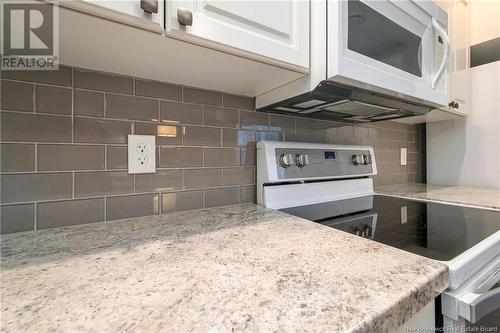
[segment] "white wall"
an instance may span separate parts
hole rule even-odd
[[[471,93],[470,115],[464,119],[427,124],[427,180],[428,184],[474,186],[500,188],[500,61],[470,68]],[[470,3],[470,20],[471,24],[470,35],[472,45],[500,36],[500,1],[487,1],[475,0]]]

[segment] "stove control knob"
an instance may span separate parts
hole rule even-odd
[[[363,162],[365,165],[372,164],[371,157],[371,155],[369,154],[364,154],[363,157]]]
[[[307,154],[302,154],[300,153],[296,155],[296,162],[297,166],[302,167],[303,167],[309,164],[309,159]]]
[[[352,163],[355,165],[359,165],[364,163],[364,159],[363,155],[361,155],[353,154],[352,157]]]
[[[287,168],[293,164],[293,158],[292,154],[289,154],[285,153],[280,156],[279,161],[280,164],[283,168]]]

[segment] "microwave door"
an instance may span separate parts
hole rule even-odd
[[[432,24],[432,16],[413,1],[396,1],[380,0],[376,1],[351,0],[334,2],[329,8],[329,23],[337,17],[337,21],[329,25],[328,46],[329,57],[328,68],[328,79],[332,81],[378,92],[384,94],[418,102],[429,102],[436,107],[441,106],[441,95],[430,93],[433,75],[436,71],[431,65],[434,47],[433,38],[436,30]],[[338,57],[332,56],[341,53]]]
[[[423,78],[422,67],[422,35],[415,31],[410,22],[411,18],[405,16],[403,12],[398,13],[397,7],[393,6],[395,10],[390,10],[390,6],[374,6],[374,3],[355,0],[347,1],[347,49],[351,51],[419,78]],[[401,18],[401,22],[394,21],[399,15]]]

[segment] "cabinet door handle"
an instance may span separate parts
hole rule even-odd
[[[158,13],[158,0],[142,0],[140,1],[141,5],[141,9],[148,13]]]
[[[177,9],[177,19],[179,24],[182,25],[187,26],[191,26],[193,21],[193,16],[191,11],[185,8],[179,7]]]

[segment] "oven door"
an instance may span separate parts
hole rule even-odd
[[[410,100],[429,103],[437,107],[446,105],[448,101],[445,80],[449,45],[446,33],[447,15],[431,1],[348,0],[350,1],[328,1],[328,76],[330,80],[380,92]]]
[[[444,318],[444,326],[458,329],[462,328],[469,323],[475,324],[482,318],[500,309],[500,253],[477,273],[466,281],[463,285],[456,289],[445,291],[442,295],[442,311]]]

